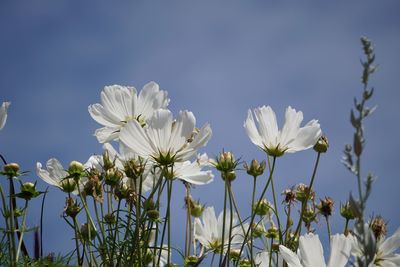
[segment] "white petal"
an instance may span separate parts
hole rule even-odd
[[[280,245],[279,248],[280,253],[288,265],[290,267],[303,267],[301,264],[299,259],[297,255],[289,249],[282,245]],[[307,267],[313,267],[315,266],[314,265],[310,265]],[[316,264],[315,267],[318,267],[317,266]]]
[[[11,103],[9,102],[3,102],[1,107],[0,108],[0,131],[3,128],[6,122],[7,118],[7,112],[9,107]]]
[[[193,140],[187,147],[180,151],[177,155],[181,160],[187,160],[197,153],[197,149],[206,145],[211,137],[212,135],[212,131],[210,126],[207,122],[200,130],[199,133],[196,134]]]
[[[127,123],[121,130],[119,138],[121,142],[131,149],[136,153],[144,158],[148,158],[154,151],[146,134],[144,130],[139,123],[135,120],[134,120]]]
[[[93,168],[102,173],[103,169],[101,165],[103,161],[102,160],[102,156],[100,155],[92,155],[84,165],[85,170],[86,169],[89,169]]]
[[[280,136],[279,141],[283,147],[286,147],[287,143],[296,138],[297,135],[300,127],[300,125],[303,119],[303,115],[301,111],[298,112],[294,109],[289,106],[286,110],[285,115],[285,122],[283,127],[280,133]]]
[[[297,152],[303,150],[305,150],[312,147],[316,144],[322,133],[321,132],[320,126],[318,122],[314,120],[314,123],[309,124],[300,129],[296,137],[288,146],[290,146],[288,150],[286,151],[289,153]]]
[[[94,120],[100,124],[110,127],[114,127],[121,124],[120,118],[111,113],[107,110],[106,111],[102,105],[97,103],[97,104],[90,105],[88,108],[88,111],[91,116]]]
[[[353,240],[350,236],[346,237],[345,235],[341,234],[338,234],[331,236],[331,240],[330,244],[331,244],[330,256],[328,264],[328,267],[342,267],[346,265],[350,256],[350,252],[352,248]]]
[[[383,242],[379,248],[379,251],[384,255],[389,255],[400,247],[400,228],[398,228],[394,234]]]
[[[110,142],[110,141],[118,139],[119,133],[120,133],[120,129],[118,128],[104,127],[96,130],[94,135],[95,135],[99,142],[102,143]]]
[[[381,262],[380,263],[382,267],[396,267],[400,266],[400,254],[392,254],[385,257],[383,257]]]
[[[307,266],[315,266],[322,267],[326,266],[325,264],[322,245],[319,239],[318,235],[315,235],[311,233],[300,237],[300,246],[299,244],[300,255],[304,265]]]
[[[43,169],[42,168],[42,164],[38,162],[37,161],[36,168],[36,172],[37,176],[39,176],[42,180],[51,185],[61,188],[59,184],[60,180],[55,177],[50,176],[49,172]]]
[[[245,127],[246,132],[252,143],[258,146],[263,149],[263,143],[261,137],[257,128],[255,124],[251,110],[248,110],[248,113],[247,118],[244,124],[244,129]]]
[[[178,117],[173,126],[170,140],[169,147],[174,148],[174,151],[180,150],[186,142],[191,136],[193,132],[196,122],[196,120],[192,112],[186,111],[180,111]]]
[[[276,148],[278,135],[279,134],[278,127],[276,119],[276,115],[275,113],[270,106],[261,106],[263,107],[256,108],[254,111],[256,118],[256,119],[259,124],[259,132],[263,140],[264,145],[268,147],[272,146]]]
[[[159,90],[159,85],[154,82],[150,82],[145,85],[139,94],[138,99],[138,105],[137,112],[144,115],[146,119],[151,117],[154,111],[161,108],[166,108],[169,102],[166,91]]]
[[[154,112],[152,118],[148,122],[148,127],[146,130],[150,141],[151,140],[154,145],[156,149],[162,152],[168,152],[169,148],[168,146],[172,130],[173,117],[171,111],[164,109],[159,109]]]
[[[133,116],[131,107],[132,103],[132,94],[136,94],[136,89],[132,87],[128,87],[117,85],[110,86],[106,86],[101,94],[101,101],[103,106],[105,110],[117,117],[119,121],[125,121],[127,117],[131,117]]]

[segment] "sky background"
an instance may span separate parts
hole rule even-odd
[[[37,181],[34,171],[37,161],[44,163],[51,157],[57,157],[66,167],[71,160],[86,161],[90,155],[101,152],[101,146],[92,134],[99,126],[87,112],[88,105],[100,102],[100,93],[105,85],[119,84],[135,86],[139,91],[148,81],[156,81],[162,89],[167,90],[171,99],[169,108],[176,114],[180,110],[188,109],[194,112],[199,126],[209,121],[213,130],[213,137],[204,151],[213,157],[223,149],[232,151],[246,161],[256,158],[262,160],[266,156],[250,142],[243,128],[248,109],[270,104],[276,112],[281,126],[285,108],[289,105],[304,112],[305,122],[317,118],[330,142],[330,151],[322,156],[314,187],[319,197],[330,196],[336,201],[333,233],[343,231],[343,221],[339,215],[339,203],[345,201],[351,191],[356,192],[356,180],[340,163],[343,147],[352,140],[353,130],[349,122],[349,113],[354,97],[361,94],[361,67],[359,59],[363,56],[359,40],[360,36],[368,36],[375,45],[379,69],[370,82],[376,89],[370,104],[378,104],[378,109],[366,122],[366,146],[362,164],[365,175],[369,170],[378,176],[370,199],[367,215],[379,214],[389,221],[389,234],[393,233],[400,224],[399,197],[400,180],[398,176],[399,122],[398,104],[400,100],[398,86],[400,54],[400,1],[214,1],[64,1],[50,1],[0,1],[0,101],[11,101],[7,124],[0,134],[0,152],[10,162],[18,162],[23,170],[32,171],[24,180]],[[73,249],[72,233],[60,216],[64,206],[65,195],[55,188],[51,188],[46,203],[44,252],[65,252]],[[299,182],[308,183],[316,155],[313,149],[278,158],[275,179],[278,192]],[[204,203],[215,206],[218,213],[222,208],[223,183],[215,171],[216,177],[214,183],[194,189],[193,196]],[[174,245],[183,247],[183,207],[183,187],[176,182],[173,199]],[[242,211],[250,205],[251,179],[242,172],[232,185]],[[39,199],[29,213],[28,226],[39,225]],[[46,184],[38,180],[38,189],[46,189]],[[326,230],[319,235],[326,241]]]

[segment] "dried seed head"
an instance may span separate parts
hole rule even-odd
[[[317,207],[319,211],[322,215],[326,217],[331,216],[334,208],[334,203],[333,199],[329,197],[325,197],[324,199],[320,199],[320,203]]]
[[[386,234],[387,228],[387,224],[381,216],[375,216],[371,221],[369,225],[374,234],[375,238],[378,240],[385,236]]]

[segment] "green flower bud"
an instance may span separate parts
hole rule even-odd
[[[232,249],[231,251],[230,249],[230,259],[235,262],[238,262],[236,261],[240,260],[240,250],[236,249]]]
[[[112,186],[114,186],[118,185],[120,181],[123,177],[123,173],[116,168],[112,168],[112,169],[107,170],[105,176],[105,184]]]
[[[114,214],[109,214],[111,213],[104,215],[104,220],[106,224],[112,225],[116,223],[116,218]]]
[[[314,199],[315,195],[315,193],[311,190],[310,192],[310,188],[307,186],[301,183],[297,186],[295,193],[296,195],[296,199],[301,202],[302,202]],[[307,198],[308,195],[308,200]]]
[[[217,170],[227,173],[235,170],[236,167],[238,163],[238,161],[236,161],[234,156],[233,153],[223,151],[216,159],[214,164]]]
[[[96,231],[93,226],[94,225],[90,225],[90,228],[89,226],[86,222],[84,225],[83,223],[80,230],[82,239],[86,241],[94,240],[94,239],[96,235]]]
[[[65,178],[67,179],[63,179],[60,183],[60,185],[63,191],[69,193],[73,192],[76,188],[76,183],[74,179],[72,178]]]
[[[250,165],[247,165],[247,163],[244,163],[244,168],[246,169],[247,173],[248,174],[254,177],[258,177],[258,176],[262,175],[266,167],[266,161],[262,161],[260,165],[256,159],[253,159]]]
[[[242,259],[241,261],[240,259],[239,266],[240,267],[251,267],[251,261],[248,259]]]
[[[321,136],[317,142],[314,146],[313,148],[316,152],[321,153],[326,153],[328,148],[329,148],[329,144],[328,139],[326,136]]]
[[[71,161],[69,167],[68,171],[69,175],[75,179],[75,180],[79,180],[84,174],[84,167],[81,162],[75,161]]]
[[[223,172],[222,171],[221,176],[224,181],[226,180],[230,182],[234,181],[236,179],[236,175],[235,171],[231,171],[229,172]]]
[[[124,162],[124,170],[127,177],[132,179],[136,179],[140,177],[144,173],[145,169],[145,163],[140,157],[137,161],[137,159],[131,159],[129,160]]]
[[[158,221],[159,217],[159,211],[155,209],[153,210],[148,210],[147,212],[147,216],[149,219],[149,220],[154,222]]]
[[[254,223],[251,225],[253,238],[258,238],[262,237],[265,232],[262,226],[258,224]]]
[[[190,198],[185,197],[186,208],[189,209],[190,209],[190,215],[196,218],[202,217],[201,216],[204,209],[204,205],[200,204],[200,202],[198,201],[194,201],[192,198],[188,197]]]
[[[4,174],[10,177],[13,177],[21,175],[19,173],[20,168],[18,164],[16,163],[10,163],[5,165],[4,166]]]
[[[115,167],[115,159],[113,162],[110,158],[108,150],[105,150],[103,153],[103,167],[105,171],[106,169],[106,171]]]
[[[272,227],[268,229],[266,235],[267,238],[276,239],[274,240],[279,240],[279,232],[277,228],[276,227]]]
[[[20,190],[22,191],[19,193],[15,195],[18,197],[27,200],[29,200],[36,197],[40,195],[40,194],[36,189],[35,184],[30,182],[26,182],[22,184]]]
[[[347,220],[351,220],[355,219],[354,213],[353,212],[350,206],[350,203],[348,202],[340,206],[340,212],[341,216],[345,218]]]
[[[184,266],[187,267],[192,267],[196,266],[197,262],[198,264],[199,258],[197,256],[193,255],[191,256],[187,256],[184,260]]]
[[[271,211],[271,203],[270,203],[265,199],[263,199],[257,203],[256,202],[253,206],[253,211],[256,215],[263,216],[264,216],[270,213]]]

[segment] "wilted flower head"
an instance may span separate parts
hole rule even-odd
[[[95,135],[100,143],[103,143],[118,139],[120,129],[128,122],[134,120],[138,122],[143,127],[156,109],[166,108],[169,102],[166,91],[160,90],[158,84],[154,82],[150,82],[144,86],[141,92],[137,95],[137,90],[133,87],[122,86],[118,85],[106,86],[101,94],[101,104],[94,104],[89,106],[88,110],[93,119],[105,127],[96,130]]]
[[[385,236],[387,231],[387,224],[383,218],[384,217],[382,217],[378,215],[373,218],[370,223],[369,226],[372,231],[373,232],[376,239],[377,240],[378,240]]]
[[[296,193],[296,199],[302,202],[310,200],[313,200],[315,196],[315,192],[306,185],[302,183],[298,184],[295,191]]]
[[[317,120],[312,120],[303,127],[299,127],[303,119],[303,115],[301,111],[298,112],[289,106],[286,110],[285,119],[285,123],[282,129],[278,131],[278,126],[275,113],[270,106],[264,106],[254,109],[254,113],[259,126],[257,127],[250,109],[246,120],[244,126],[249,137],[252,142],[263,150],[269,155],[278,157],[283,155],[285,153],[293,153],[313,147],[317,142],[321,134],[320,126]]]
[[[11,103],[9,102],[3,102],[0,108],[0,130],[4,127],[7,119],[7,111]]]
[[[319,211],[323,216],[327,217],[332,215],[334,203],[333,199],[329,197],[325,197],[325,198],[320,200],[320,204],[317,207]]]
[[[291,205],[294,202],[296,201],[296,191],[292,188],[289,188],[285,189],[282,193],[282,194],[284,197],[284,203],[289,204],[287,205]]]
[[[188,160],[195,155],[198,149],[206,144],[211,137],[212,132],[210,126],[207,124],[201,128],[198,132],[195,128],[196,121],[192,112],[186,111],[181,111],[174,122],[171,111],[163,109],[158,109],[148,121],[147,127],[143,127],[135,120],[128,122],[125,127],[121,129],[120,138],[121,142],[132,150],[136,154],[146,159],[152,159],[159,164],[165,166],[170,165],[176,162],[182,162]]]

